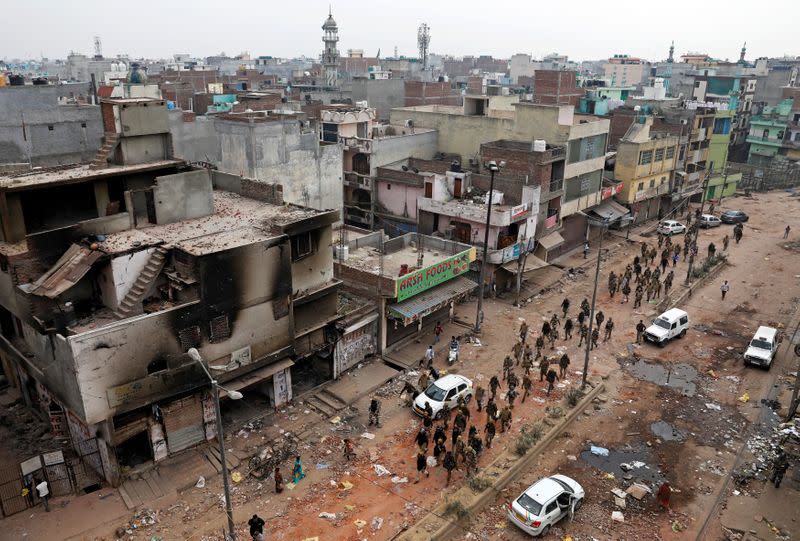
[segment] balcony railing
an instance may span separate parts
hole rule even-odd
[[[354,188],[359,188],[364,189],[370,191],[372,190],[372,185],[371,178],[367,175],[362,174],[354,172],[345,172],[343,184]]]
[[[365,153],[371,153],[373,143],[372,139],[357,137],[352,137],[339,136],[339,142],[343,144],[345,150],[353,150]]]
[[[555,179],[550,181],[549,186],[549,192],[555,192],[563,190],[563,186],[564,180],[563,178],[559,179]]]

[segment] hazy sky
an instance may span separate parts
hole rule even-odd
[[[737,59],[743,41],[748,41],[748,58],[800,54],[796,25],[800,17],[800,3],[796,0],[761,0],[746,10],[736,0],[666,0],[656,4],[626,0],[603,2],[584,0],[559,1],[423,0],[341,0],[331,5],[340,33],[340,51],[362,49],[371,57],[380,49],[382,57],[392,55],[396,45],[400,54],[416,55],[416,29],[424,21],[431,27],[431,52],[461,55],[482,53],[504,58],[521,51],[540,57],[553,51],[575,59],[600,59],[619,52],[654,60],[665,59],[670,41],[675,40],[677,56],[689,51],[702,51],[719,58]],[[6,0],[2,12],[4,23],[0,36],[1,57],[65,57],[69,51],[93,54],[93,35],[101,36],[105,57],[123,53],[136,57],[160,58],[186,52],[199,57],[225,52],[231,56],[245,50],[254,55],[318,57],[322,47],[320,27],[328,13],[328,1],[220,0],[125,1],[91,0]]]

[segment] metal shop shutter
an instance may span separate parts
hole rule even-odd
[[[169,452],[174,453],[204,441],[205,439],[203,413],[202,405],[198,395],[194,395],[173,402],[161,408],[166,434]]]

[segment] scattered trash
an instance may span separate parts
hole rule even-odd
[[[717,411],[721,411],[721,407],[719,405],[712,403],[705,403],[705,407],[708,409]]]
[[[621,509],[626,509],[626,501],[624,498],[616,497],[615,495],[614,500],[615,505]]]
[[[365,432],[361,434],[361,437],[364,438],[371,440],[375,439],[375,434],[367,432]]]
[[[748,393],[746,391],[743,395],[738,398],[739,401],[743,403],[747,403],[750,399],[750,397]]]
[[[635,483],[629,487],[626,492],[638,500],[642,500],[645,496],[651,492],[650,488],[642,484],[638,483]]]
[[[340,490],[348,490],[352,489],[354,485],[350,482],[348,481],[340,481],[337,486]]]
[[[615,479],[615,475],[612,473],[606,473],[603,477],[604,479],[609,480],[613,480]]]
[[[433,468],[437,466],[437,461],[435,457],[433,456],[428,456],[426,460],[427,465],[429,468]]]
[[[595,446],[591,446],[591,453],[598,456],[604,456],[604,457],[609,455],[609,453],[608,449],[600,447]]]
[[[381,529],[384,521],[382,517],[377,516],[372,519],[371,526],[371,528],[376,531]]]
[[[322,470],[330,468],[329,467],[329,465],[325,463],[317,463],[316,465],[316,469],[318,470]]]
[[[391,478],[391,481],[395,484],[409,483],[408,482],[408,477],[403,477],[395,476]]]
[[[237,471],[235,471],[231,474],[231,478],[233,482],[238,483],[242,481],[243,477],[241,473]]]
[[[618,511],[613,511],[611,516],[612,520],[613,521],[621,523],[624,523],[624,516],[622,512]]]
[[[677,521],[673,521],[671,526],[673,533],[677,533],[683,530],[684,526]]]
[[[327,519],[334,520],[338,517],[333,513],[325,512],[320,512],[318,516],[320,517],[318,518],[323,518]]]
[[[610,491],[614,494],[614,495],[620,498],[624,499],[627,497],[627,493],[619,488],[615,488]]]
[[[357,519],[353,522],[357,529],[363,529],[366,525],[367,524],[366,521],[359,519]]]
[[[375,472],[378,476],[389,475],[391,472],[383,466],[380,464],[374,464],[373,467]]]
[[[334,424],[338,424],[341,422],[341,418],[340,416],[336,416],[329,419],[330,423]]]
[[[200,476],[195,486],[197,488],[204,488],[206,484],[206,481],[204,477],[202,476]]]

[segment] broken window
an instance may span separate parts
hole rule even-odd
[[[198,348],[201,344],[201,332],[200,327],[195,325],[181,330],[179,331],[178,335],[182,351],[186,351],[191,348]]]
[[[157,358],[148,363],[147,370],[148,375],[167,370],[167,362],[165,358]]]
[[[291,253],[292,261],[297,261],[315,252],[315,248],[311,232],[306,232],[291,236]]]
[[[212,343],[223,341],[229,338],[231,334],[228,316],[226,315],[221,315],[211,319],[209,326],[209,336]]]
[[[653,151],[651,150],[647,150],[645,151],[641,151],[639,157],[639,164],[642,165],[650,164],[652,161],[653,155]]]

